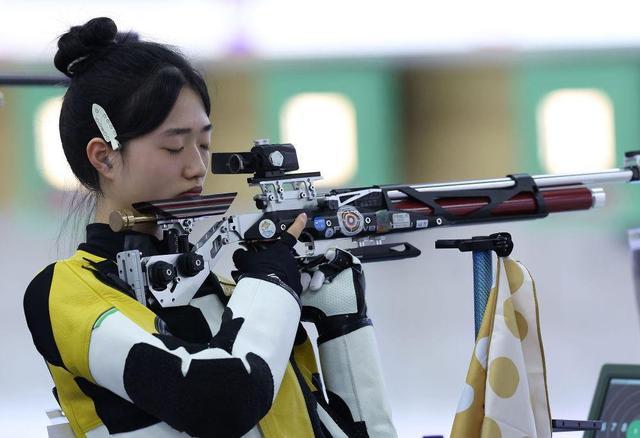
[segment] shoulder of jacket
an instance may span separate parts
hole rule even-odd
[[[25,298],[30,297],[36,295],[48,294],[50,288],[54,270],[57,263],[57,261],[48,265],[35,275],[28,285],[25,294]]]

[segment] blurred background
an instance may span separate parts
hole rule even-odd
[[[637,2],[616,0],[606,2],[562,1],[381,1],[207,0],[111,2],[0,0],[0,74],[55,74],[52,62],[59,34],[98,15],[113,17],[121,31],[134,30],[145,38],[177,46],[193,59],[205,75],[212,95],[213,151],[245,151],[256,137],[295,143],[303,170],[321,170],[329,188],[391,183],[418,183],[496,177],[523,172],[535,174],[584,172],[622,166],[623,152],[640,148],[640,31]],[[389,396],[400,437],[449,433],[473,348],[471,255],[451,251],[435,251],[433,242],[439,238],[460,238],[506,231],[513,233],[515,258],[529,268],[537,285],[553,418],[586,419],[602,363],[640,363],[640,330],[626,230],[640,225],[640,186],[607,187],[607,207],[596,210],[555,215],[539,221],[444,229],[393,237],[390,241],[407,239],[424,251],[418,259],[366,265],[370,314],[375,323]],[[68,220],[75,187],[60,146],[57,124],[63,87],[0,87],[0,226],[3,243],[1,271],[3,281],[0,317],[2,364],[0,375],[0,436],[46,436],[46,409],[56,407],[47,370],[33,346],[22,312],[22,294],[34,274],[56,259],[66,257],[84,236],[82,225]],[[239,191],[234,211],[248,211],[253,193],[242,176],[209,176],[205,192]]]

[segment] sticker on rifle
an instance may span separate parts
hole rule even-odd
[[[276,231],[276,226],[274,222],[272,220],[268,219],[263,219],[259,224],[258,228],[259,230],[259,234],[263,237],[268,239],[273,237],[275,235]]]
[[[325,230],[326,229],[326,225],[325,220],[323,217],[315,217],[313,221],[314,227],[317,231],[321,232]]]
[[[388,232],[392,229],[391,216],[389,212],[384,210],[376,211],[376,226],[377,224],[376,231],[378,233],[384,233]]]
[[[427,228],[428,226],[428,220],[416,220],[416,228]]]
[[[409,228],[411,224],[410,221],[410,215],[407,213],[394,213],[392,216],[392,225],[393,229],[408,228]]]
[[[340,230],[345,236],[353,236],[361,232],[364,227],[364,217],[355,207],[349,206],[343,206],[338,209],[337,214],[338,222]]]

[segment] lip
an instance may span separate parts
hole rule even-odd
[[[198,186],[190,189],[178,195],[178,197],[189,196],[197,196],[201,194],[203,190],[204,189],[200,186]]]

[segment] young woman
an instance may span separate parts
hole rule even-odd
[[[99,17],[74,28],[60,38],[54,64],[71,79],[60,115],[60,133],[66,158],[79,181],[96,196],[95,218],[87,228],[86,240],[71,258],[51,264],[34,277],[25,294],[24,311],[35,345],[44,358],[55,383],[54,393],[77,436],[173,437],[177,436],[226,437],[283,437],[396,436],[384,395],[374,336],[364,300],[364,276],[357,260],[318,290],[302,289],[301,276],[291,250],[307,219],[301,214],[281,239],[261,252],[236,252],[233,259],[242,276],[235,286],[221,284],[212,273],[188,306],[163,308],[153,302],[146,307],[136,300],[128,286],[117,277],[116,253],[137,248],[145,257],[164,252],[159,228],[154,225],[137,226],[134,231],[115,233],[107,226],[110,213],[139,201],[200,194],[207,174],[211,133],[209,93],[202,78],[182,55],[163,45],[141,41],[133,34],[119,34],[113,20]],[[320,360],[324,374],[321,381],[310,341],[300,323],[301,314],[318,326]],[[107,120],[114,126],[115,138],[104,129]],[[104,111],[94,115],[95,104]]]

